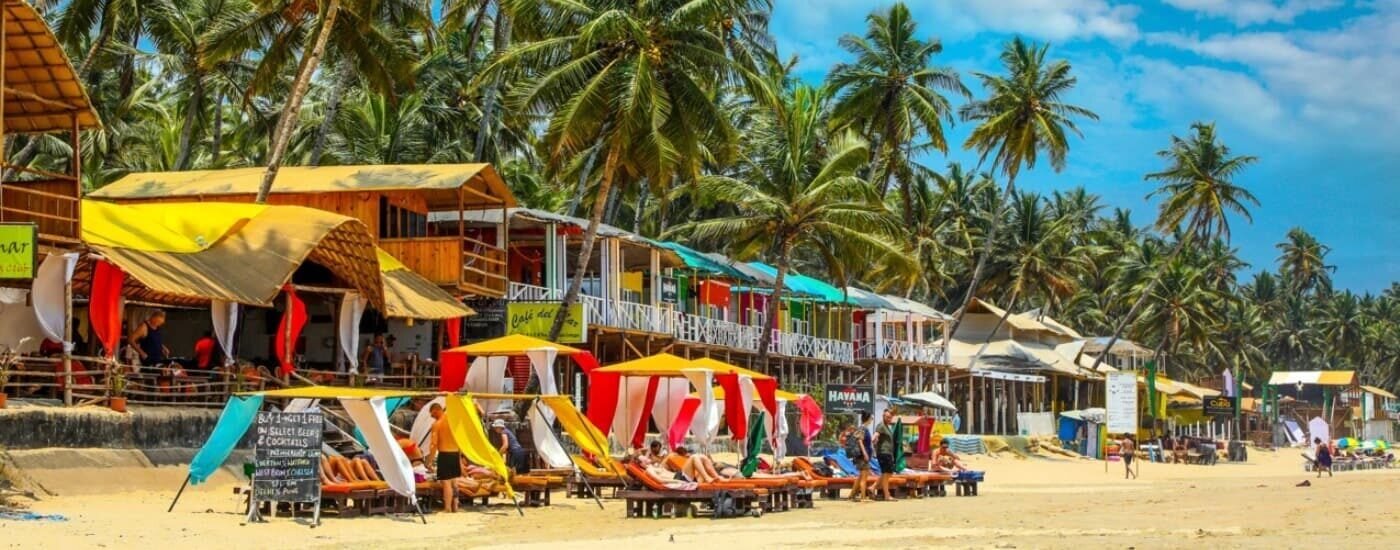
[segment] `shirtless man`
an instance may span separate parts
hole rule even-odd
[[[455,497],[455,480],[461,476],[460,449],[453,435],[441,405],[434,403],[430,405],[430,414],[435,419],[431,434],[431,453],[426,463],[434,464],[443,495],[445,512],[452,513],[458,511],[458,503]]]
[[[933,462],[938,469],[951,472],[954,471],[965,471],[967,468],[961,462],[959,457],[949,449],[949,444],[947,439],[943,439],[940,443],[938,450],[933,454]]]

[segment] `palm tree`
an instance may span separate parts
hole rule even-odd
[[[1053,170],[1062,171],[1069,148],[1067,133],[1080,134],[1074,118],[1098,119],[1097,115],[1087,109],[1063,102],[1063,98],[1077,83],[1066,60],[1047,61],[1048,45],[1033,45],[1018,37],[1005,46],[1000,57],[1007,75],[1001,76],[974,72],[990,96],[963,106],[959,114],[964,121],[980,121],[963,146],[978,152],[981,163],[991,156],[995,168],[1008,176],[1005,195],[1010,198],[1015,190],[1015,181],[1022,168],[1034,168],[1042,152],[1047,155]],[[971,301],[978,291],[986,264],[994,250],[999,223],[993,222],[962,302],[950,327],[956,332]],[[1002,216],[997,214],[993,219],[1000,220]]]
[[[570,304],[576,303],[612,188],[619,180],[623,187],[645,179],[661,186],[671,181],[686,161],[704,150],[718,159],[726,160],[737,137],[710,97],[714,90],[737,71],[727,55],[723,38],[715,33],[732,14],[742,13],[759,3],[755,0],[663,0],[635,4],[604,0],[590,0],[544,5],[532,0],[507,0],[503,6],[526,35],[542,38],[520,43],[500,53],[478,82],[488,82],[502,71],[530,68],[531,76],[517,87],[507,103],[516,110],[542,114],[548,118],[544,141],[548,166],[555,171],[597,146],[603,159],[599,183],[575,271],[551,330],[551,339],[557,337]]]
[[[783,98],[783,106],[750,129],[748,144],[735,176],[709,175],[698,180],[702,193],[733,209],[733,215],[686,223],[673,229],[671,233],[689,235],[697,241],[726,242],[741,256],[764,251],[777,259],[774,292],[768,304],[758,354],[761,363],[767,356],[789,270],[795,252],[822,239],[837,240],[892,254],[898,250],[881,236],[895,234],[898,225],[879,200],[874,189],[857,175],[869,158],[865,142],[852,133],[826,133],[827,92],[800,84]]]
[[[1162,181],[1162,185],[1147,196],[1164,196],[1156,224],[1160,231],[1182,231],[1171,257],[1175,259],[1193,239],[1198,242],[1208,242],[1218,236],[1227,242],[1230,236],[1228,214],[1233,213],[1252,221],[1247,206],[1259,204],[1257,199],[1245,188],[1234,183],[1233,179],[1246,167],[1257,161],[1257,157],[1245,155],[1235,157],[1228,146],[1218,140],[1214,124],[1198,122],[1192,125],[1193,134],[1188,140],[1173,135],[1170,147],[1157,154],[1168,162],[1164,171],[1147,174],[1144,179]],[[1163,272],[1159,272],[1159,277],[1152,279],[1134,304],[1119,321],[1108,343],[1111,349],[1144,304]],[[1101,354],[1096,360],[1093,368],[1097,368],[1105,354]]]
[[[931,148],[946,153],[947,145],[942,125],[953,121],[951,104],[939,91],[946,91],[970,98],[970,93],[952,68],[931,66],[932,57],[942,51],[942,43],[936,39],[925,41],[916,38],[916,24],[907,7],[901,1],[885,11],[868,14],[865,38],[845,34],[839,41],[842,48],[857,58],[854,62],[835,64],[827,78],[827,87],[841,94],[834,106],[831,118],[836,128],[854,128],[873,144],[871,178],[884,196],[892,179],[898,180],[906,227],[915,224],[914,177],[909,168],[906,151],[916,137],[923,136]]]
[[[1181,356],[1183,344],[1190,345],[1188,349],[1207,350],[1209,336],[1217,321],[1213,305],[1221,298],[1204,281],[1205,275],[1204,271],[1177,258],[1168,261],[1162,276],[1149,281],[1142,292],[1148,297],[1139,328],[1139,338],[1151,338],[1159,342],[1157,349],[1167,356]]]
[[[1301,294],[1314,290],[1324,294],[1330,292],[1331,286],[1330,273],[1336,270],[1335,266],[1325,264],[1327,255],[1331,249],[1301,228],[1295,227],[1288,231],[1285,241],[1275,246],[1282,252],[1279,258],[1280,270],[1287,273],[1294,286],[1289,290]]]
[[[314,75],[329,45],[333,44],[338,54],[352,60],[361,78],[376,91],[392,96],[400,86],[408,84],[413,66],[411,50],[400,33],[409,28],[424,28],[429,21],[420,3],[410,0],[254,0],[256,10],[217,38],[207,53],[214,62],[242,56],[248,50],[261,46],[263,51],[250,83],[247,98],[281,85],[283,72],[308,36],[315,37],[301,52],[296,71],[271,136],[264,175],[255,201],[261,203],[266,201],[294,134],[299,127],[299,115]]]

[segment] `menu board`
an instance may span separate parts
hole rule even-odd
[[[1138,428],[1138,393],[1137,373],[1125,371],[1108,373],[1106,381],[1106,399],[1107,431],[1113,435],[1125,433],[1137,434]]]
[[[319,473],[323,431],[323,418],[320,412],[303,412],[291,413],[264,411],[257,414],[255,429],[255,469],[252,477],[253,497],[255,501],[314,502],[320,499],[320,480]]]

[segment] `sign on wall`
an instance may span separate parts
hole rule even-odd
[[[1112,372],[1107,374],[1106,385],[1106,428],[1109,434],[1138,433],[1138,397],[1137,374],[1133,372]]]
[[[506,318],[506,334],[520,334],[547,340],[556,314],[561,302],[512,302],[507,305]],[[583,343],[587,341],[587,323],[584,304],[576,303],[570,306],[563,328],[557,340],[558,343]]]
[[[1235,408],[1235,397],[1231,397],[1222,395],[1202,399],[1203,407],[1203,414],[1207,416],[1233,416]]]
[[[863,412],[874,413],[874,387],[870,384],[827,384],[825,388],[825,398],[824,412],[831,414],[850,414]]]
[[[6,223],[0,225],[0,279],[33,279],[38,263],[37,258],[37,226],[30,223]]]
[[[664,303],[674,304],[678,303],[679,298],[678,293],[678,280],[674,277],[660,277],[660,289],[661,287],[660,301]]]

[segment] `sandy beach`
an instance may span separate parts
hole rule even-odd
[[[980,496],[877,503],[818,501],[816,509],[721,521],[705,519],[626,520],[620,502],[605,500],[601,511],[593,501],[556,497],[554,507],[527,510],[522,518],[509,506],[478,508],[452,516],[432,514],[425,526],[414,517],[328,518],[316,529],[283,517],[265,524],[243,525],[234,475],[222,472],[207,484],[187,490],[173,513],[165,510],[184,476],[184,468],[123,465],[25,470],[25,475],[55,494],[31,505],[32,512],[65,515],[67,522],[0,521],[1,545],[77,548],[172,547],[284,548],[289,546],[421,548],[460,544],[471,547],[528,548],[704,548],[741,539],[746,546],[767,548],[821,546],[1056,548],[1110,547],[1171,548],[1203,544],[1213,548],[1310,546],[1345,547],[1383,545],[1400,527],[1400,515],[1392,498],[1400,489],[1400,470],[1348,472],[1320,480],[1302,472],[1296,452],[1254,452],[1247,464],[1221,464],[1216,467],[1144,464],[1138,480],[1123,480],[1121,466],[1094,461],[972,457],[972,466],[989,472]],[[1305,478],[1313,481],[1312,487],[1294,487]]]

